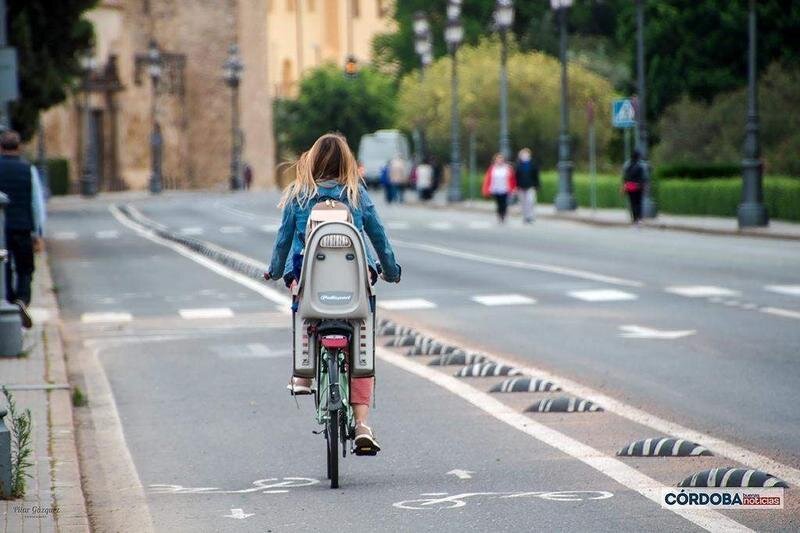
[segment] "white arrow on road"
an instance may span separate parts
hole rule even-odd
[[[446,475],[454,475],[458,477],[460,479],[468,479],[472,478],[472,474],[475,472],[457,469],[455,469],[446,473]]]
[[[242,520],[255,515],[253,513],[244,513],[243,509],[239,508],[232,508],[230,515],[223,515],[223,517],[227,517]]]
[[[620,336],[624,338],[647,339],[662,339],[671,340],[689,336],[696,334],[696,330],[687,330],[665,331],[634,325],[625,325],[618,328],[621,330]]]

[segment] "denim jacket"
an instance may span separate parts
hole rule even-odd
[[[305,243],[305,232],[308,218],[311,210],[320,198],[330,197],[338,199],[350,207],[354,225],[362,234],[366,233],[376,252],[387,281],[397,281],[400,276],[400,268],[396,261],[393,249],[374,205],[365,187],[360,186],[359,203],[357,209],[349,205],[345,187],[332,181],[318,183],[318,194],[301,206],[296,199],[284,207],[281,225],[273,249],[269,272],[272,276],[285,275],[293,272],[295,258],[302,253]],[[366,251],[369,266],[377,271],[375,258],[367,244]]]

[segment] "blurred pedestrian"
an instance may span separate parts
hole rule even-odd
[[[487,170],[484,179],[482,192],[485,197],[491,196],[495,198],[498,219],[500,223],[504,223],[506,217],[508,204],[508,198],[516,189],[516,181],[514,168],[506,162],[504,156],[499,153],[495,155],[493,163]]]
[[[394,191],[394,199],[400,203],[404,203],[404,192],[408,185],[409,177],[409,169],[406,162],[398,152],[389,162],[389,180]]]
[[[416,189],[421,201],[427,201],[432,198],[434,190],[434,169],[427,158],[415,167],[414,173]]]
[[[245,163],[243,171],[244,184],[245,190],[249,190],[251,188],[253,180],[253,173],[252,168],[249,163]]]
[[[0,135],[0,191],[8,196],[9,202],[6,208],[5,227],[6,248],[8,253],[8,258],[5,264],[6,299],[19,308],[23,326],[29,329],[32,325],[32,320],[27,308],[31,300],[31,287],[34,270],[34,253],[43,250],[43,235],[46,213],[43,191],[36,167],[20,157],[20,135],[12,130],[7,130]]]
[[[388,160],[386,164],[381,167],[380,178],[380,183],[383,185],[385,194],[385,200],[387,204],[392,204],[395,198],[395,193],[394,188],[389,177],[389,167],[390,163]]]
[[[626,162],[623,168],[623,180],[622,191],[628,196],[632,220],[633,224],[639,225],[641,218],[642,195],[644,183],[644,170],[642,166],[640,152],[636,148],[632,153],[630,160]]]
[[[532,157],[530,148],[524,148],[519,151],[515,170],[516,174],[517,186],[520,190],[523,215],[523,221],[526,223],[532,223],[535,219],[535,210],[537,199],[537,194],[540,183],[538,166]]]

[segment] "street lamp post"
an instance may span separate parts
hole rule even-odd
[[[148,71],[151,81],[152,94],[151,99],[151,125],[152,129],[150,138],[151,160],[150,192],[153,194],[159,194],[162,190],[163,186],[162,171],[162,163],[163,141],[158,115],[158,89],[162,74],[162,58],[159,47],[155,40],[151,40],[148,49]]]
[[[426,67],[432,62],[432,36],[429,23],[424,12],[418,10],[414,15],[413,25],[415,52],[419,55],[421,64],[420,71],[420,80],[424,83]],[[418,125],[419,154],[418,155],[420,160],[424,160],[426,155],[426,139],[424,125]]]
[[[229,49],[229,54],[223,66],[225,83],[231,88],[231,109],[232,115],[231,128],[232,146],[230,168],[230,186],[232,190],[238,190],[242,189],[241,162],[241,141],[239,103],[239,94],[238,90],[241,79],[241,73],[245,69],[240,57],[238,45],[232,44]]]
[[[511,28],[514,18],[514,8],[512,0],[497,0],[494,14],[495,24],[501,36],[501,58],[500,81],[500,127],[499,150],[507,160],[510,156],[510,145],[508,119],[508,76],[507,67],[508,45],[508,32]]]
[[[92,51],[88,51],[81,59],[81,65],[84,73],[82,118],[83,126],[83,149],[84,153],[82,169],[80,180],[80,194],[85,197],[94,197],[97,193],[97,157],[91,113],[91,87],[91,76],[97,66]]]
[[[458,97],[457,52],[459,47],[463,40],[464,31],[460,19],[462,0],[449,0],[447,11],[447,24],[445,30],[445,38],[451,58],[451,171],[451,176],[448,194],[448,202],[456,202],[461,200],[460,145],[460,125],[459,120]]]
[[[637,18],[637,91],[638,110],[636,114],[637,126],[637,144],[644,176],[644,188],[642,200],[642,216],[646,218],[655,218],[657,214],[657,206],[652,196],[652,191],[650,175],[650,167],[648,161],[649,142],[647,124],[646,85],[645,72],[644,37],[644,8],[645,0],[636,0]]]
[[[742,195],[742,202],[739,206],[737,215],[739,227],[761,227],[769,225],[768,214],[763,203],[763,169],[760,159],[757,71],[757,20],[755,6],[755,0],[750,0],[748,28],[749,38],[748,63],[748,105],[744,149]]]
[[[555,206],[558,211],[570,211],[576,209],[576,203],[573,193],[572,175],[573,165],[571,158],[571,141],[568,129],[569,125],[568,105],[567,46],[567,33],[566,22],[567,10],[572,4],[572,0],[551,0],[551,8],[557,11],[559,17],[560,35],[561,88],[561,124],[559,138],[559,160],[558,164],[559,178],[559,190],[555,200]]]

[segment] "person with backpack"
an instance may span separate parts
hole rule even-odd
[[[358,166],[345,138],[339,134],[329,133],[320,137],[309,150],[303,153],[295,164],[295,180],[285,190],[278,207],[282,208],[282,220],[272,251],[272,256],[265,279],[282,279],[290,289],[299,278],[307,224],[312,210],[320,202],[331,200],[343,203],[349,208],[354,227],[368,237],[378,257],[379,263],[366,246],[367,259],[371,281],[375,282],[379,274],[387,281],[396,283],[400,281],[401,269],[378,213],[358,172]],[[375,378],[351,378],[351,398],[356,424],[356,446],[366,446],[378,451],[380,447],[366,423]],[[293,378],[287,388],[294,394],[312,394],[311,379]]]
[[[508,164],[502,154],[499,153],[495,155],[493,163],[487,170],[484,179],[482,190],[483,196],[487,197],[491,196],[495,198],[498,219],[501,224],[505,222],[508,204],[509,195],[513,194],[517,187],[514,167]]]
[[[632,219],[632,223],[636,225],[640,223],[642,217],[641,213],[642,209],[642,196],[645,176],[643,167],[641,161],[641,156],[639,150],[634,150],[629,161],[626,162],[623,168],[623,177],[622,192],[628,196]]]
[[[537,191],[540,185],[539,172],[538,166],[532,157],[531,149],[527,148],[523,148],[519,153],[515,169],[517,185],[521,192],[522,201],[523,221],[528,224],[533,223],[535,219],[535,209],[537,198]]]

